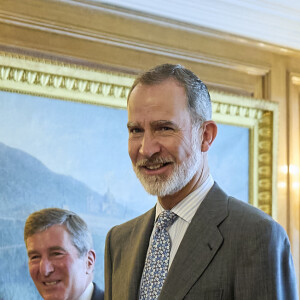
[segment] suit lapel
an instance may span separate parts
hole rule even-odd
[[[161,292],[160,299],[183,299],[193,285],[201,276],[210,263],[221,246],[223,241],[223,238],[219,231],[218,226],[227,216],[227,197],[215,183],[214,185],[198,209],[189,226],[177,252],[172,264]]]
[[[126,265],[133,266],[130,269],[124,270],[128,275],[128,281],[127,286],[124,286],[125,291],[128,287],[130,288],[129,295],[129,299],[138,299],[138,295],[139,291],[140,281],[142,274],[150,238],[154,223],[155,213],[155,207],[137,219],[135,224],[132,228],[131,234],[128,243],[130,251],[128,254],[128,260],[131,261],[129,265],[127,261]]]

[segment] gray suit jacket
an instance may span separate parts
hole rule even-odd
[[[215,183],[200,206],[188,228],[170,268],[159,298],[167,300],[193,299],[266,300],[293,300],[298,299],[297,294],[295,274],[291,255],[289,241],[284,229],[269,216],[261,211],[247,204],[226,195]],[[150,236],[153,228],[155,212],[155,207],[144,214],[128,222],[111,229],[106,238],[105,263],[105,300],[133,300],[138,299],[139,287]]]

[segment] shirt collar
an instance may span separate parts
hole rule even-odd
[[[91,281],[83,293],[78,299],[79,300],[90,300],[92,297],[93,292],[94,288],[94,286],[92,282]]]
[[[191,193],[170,210],[179,216],[179,217],[189,223],[190,223],[198,208],[213,185],[214,181],[210,173],[208,177],[201,186]],[[157,219],[161,212],[165,210],[162,206],[158,200],[157,200],[155,221]]]

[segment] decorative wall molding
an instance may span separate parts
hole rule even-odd
[[[48,60],[42,60],[1,52],[0,57],[0,89],[10,91],[72,101],[122,108],[126,108],[127,98],[130,88],[134,80],[134,76],[84,68],[73,65],[68,65]],[[272,102],[236,96],[219,92],[211,91],[213,110],[213,119],[217,122],[246,127],[250,129],[249,166],[249,198],[251,203],[273,216],[276,214],[276,188],[274,188],[276,180],[277,131],[278,109],[276,104]]]
[[[265,76],[270,70],[270,66],[257,65],[226,58],[222,58],[209,54],[200,53],[172,47],[168,47],[161,45],[117,35],[94,30],[91,28],[86,27],[84,28],[65,23],[61,20],[54,24],[48,20],[15,14],[11,12],[7,13],[0,10],[0,22],[10,25],[13,25],[34,30],[38,30],[59,35],[73,37],[77,39],[91,41],[122,48],[134,50],[151,54],[162,55],[173,59],[177,59],[224,68],[256,76]],[[105,7],[98,6],[98,10],[106,10]],[[131,12],[131,18],[134,17],[139,18]],[[155,24],[156,17],[150,21]],[[164,25],[169,27],[172,23]],[[74,1],[64,1],[69,3]],[[188,30],[188,26],[183,29]],[[116,12],[117,8],[112,11]]]
[[[277,120],[277,112],[267,111],[269,112],[264,112],[263,116],[259,119],[258,126],[258,146],[257,153],[258,157],[257,162],[257,180],[258,184],[257,189],[257,206],[264,211],[271,215],[276,208],[275,203],[272,202],[272,198],[275,191],[277,179],[275,174],[277,169],[275,163],[272,164],[272,161],[276,161],[277,153],[277,143],[275,143],[275,139],[278,139],[274,135],[274,126],[276,130],[277,128],[273,119]],[[270,204],[272,203],[272,207]]]
[[[78,67],[78,66],[59,65],[47,60],[34,60],[24,57],[1,53],[0,58],[0,88],[4,90],[11,90],[19,92],[48,97],[104,105],[115,107],[126,107],[126,99],[134,78],[129,75],[114,74],[107,72],[98,72]]]
[[[300,74],[293,74],[292,72],[291,77],[292,84],[293,84],[297,86],[300,86]]]
[[[300,144],[300,76],[300,72],[288,72],[289,85],[288,88],[288,133],[289,144],[287,156],[288,156],[287,165],[284,166],[281,171],[287,176],[287,181],[281,184],[286,184],[286,188],[289,200],[287,206],[289,219],[288,228],[290,236],[295,236],[299,235],[300,221]],[[300,251],[300,244],[291,242],[291,247],[295,264],[295,270],[296,274],[300,274],[300,262]]]
[[[213,109],[213,118],[216,122],[246,127],[249,128],[250,133],[249,148],[250,157],[249,158],[249,198],[252,204],[269,214],[275,217],[277,213],[276,208],[276,204],[277,194],[276,189],[277,175],[277,159],[278,121],[278,107],[277,103],[261,100],[256,100],[249,98],[215,92],[211,90],[211,94]]]
[[[264,1],[254,0],[241,1],[235,0],[217,0],[213,1],[205,0],[198,1],[194,0],[187,4],[184,0],[174,1],[170,6],[170,1],[163,1],[155,0],[150,2],[135,0],[124,1],[120,0],[109,0],[105,1],[97,0],[92,1],[78,0],[71,0],[71,2],[77,2],[96,5],[103,2],[107,4],[113,5],[129,9],[138,12],[175,20],[216,30],[226,33],[230,33],[226,38],[232,38],[230,34],[240,36],[243,43],[243,36],[257,41],[257,46],[262,47],[271,47],[272,44],[277,46],[282,53],[287,52],[291,49],[300,50],[300,6],[299,1],[269,0]]]

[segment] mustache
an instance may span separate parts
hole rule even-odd
[[[175,161],[172,158],[168,157],[163,158],[161,157],[155,157],[153,158],[145,159],[141,159],[137,161],[136,166],[139,167],[146,167],[150,165],[159,164],[173,163]]]

